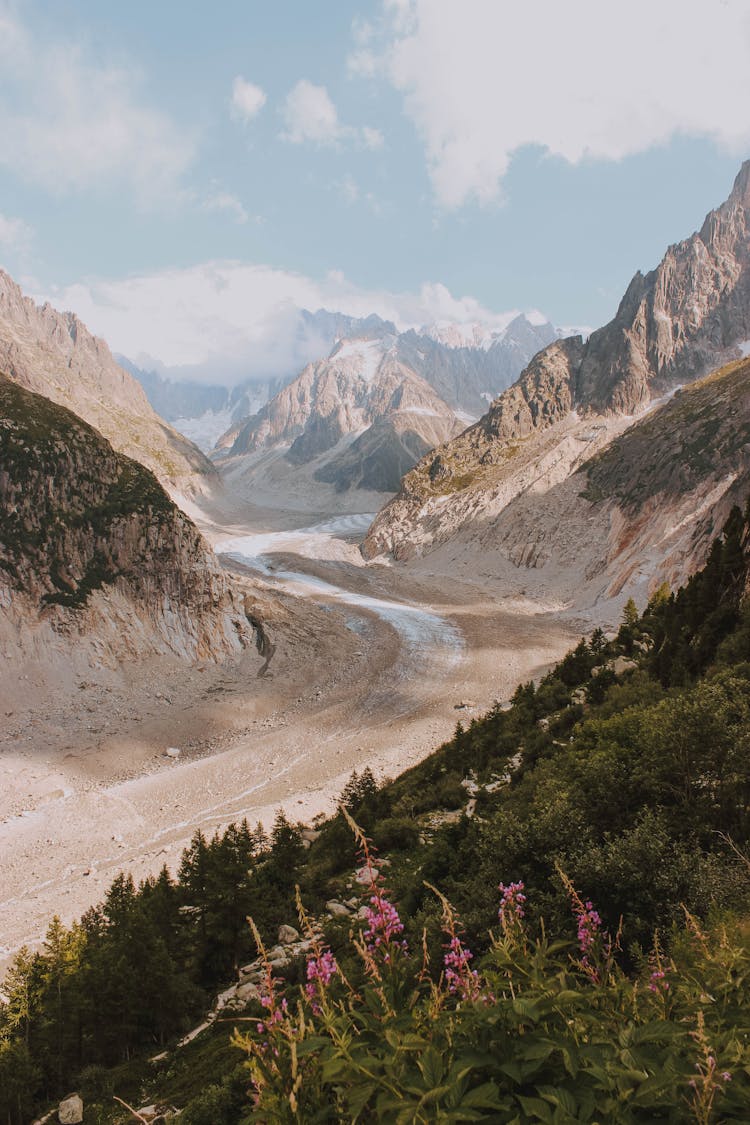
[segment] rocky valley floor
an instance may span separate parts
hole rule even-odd
[[[68,924],[101,897],[121,869],[141,878],[166,864],[174,870],[181,851],[197,827],[208,833],[241,817],[270,824],[279,807],[293,820],[309,820],[330,809],[352,771],[370,766],[378,776],[393,776],[431,751],[462,721],[509,697],[519,681],[539,674],[580,636],[580,624],[552,601],[546,605],[446,577],[423,577],[381,564],[364,565],[356,545],[365,517],[308,517],[308,527],[300,528],[301,514],[243,506],[242,511],[218,509],[201,519],[203,529],[246,588],[252,609],[263,621],[274,652],[269,662],[253,650],[231,665],[202,664],[192,669],[161,659],[116,669],[104,666],[70,684],[70,669],[59,668],[59,681],[35,682],[33,667],[18,669],[0,687],[0,957],[4,962],[22,943],[37,944],[55,912]]]

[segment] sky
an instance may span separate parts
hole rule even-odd
[[[220,381],[240,374],[277,374],[288,358],[279,344],[299,307],[388,316],[402,326],[452,320],[502,326],[514,310],[540,310],[558,326],[597,326],[611,318],[633,272],[655,267],[667,245],[698,229],[706,212],[726,198],[742,160],[750,155],[750,0],[635,0],[617,6],[591,0],[301,0],[233,0],[106,3],[96,0],[0,0],[0,263],[34,297],[74,311],[113,348],[144,366]]]

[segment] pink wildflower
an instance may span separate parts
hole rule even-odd
[[[320,1013],[320,1006],[317,999],[320,993],[326,989],[334,975],[338,972],[338,965],[332,952],[328,950],[317,954],[309,959],[306,967],[307,983],[305,987],[305,992],[311,1003],[313,1011],[316,1015]]]
[[[523,905],[526,901],[526,897],[524,893],[525,887],[523,881],[506,885],[500,883],[498,888],[502,895],[498,916],[503,928],[506,933],[523,919],[525,913]]]
[[[475,1002],[481,998],[481,989],[478,971],[471,969],[469,963],[473,958],[472,952],[462,944],[460,938],[454,932],[444,955],[445,976],[449,991],[460,999]]]
[[[660,969],[656,969],[651,972],[648,987],[652,993],[664,992],[669,990],[669,983],[666,979],[666,973]]]
[[[385,896],[381,889],[375,884],[370,900],[370,904],[367,908],[366,918],[368,925],[363,934],[368,950],[373,953],[377,949],[384,949],[384,961],[390,961],[389,950],[393,947],[398,948],[405,952],[409,949],[406,940],[398,941],[392,940],[403,932],[404,928],[396,908]]]
[[[588,955],[592,950],[601,926],[601,919],[598,913],[594,908],[591,901],[586,901],[576,914],[576,918],[578,926],[577,936],[580,950],[583,955],[583,963],[588,964]]]

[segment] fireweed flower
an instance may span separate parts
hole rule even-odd
[[[500,883],[498,888],[502,896],[498,913],[498,917],[506,934],[521,922],[525,913],[523,905],[526,901],[524,882],[506,884]]]
[[[317,1016],[321,1010],[318,1000],[320,996],[327,988],[334,975],[338,972],[338,965],[332,952],[328,950],[316,954],[307,961],[306,971],[307,981],[305,988],[305,993],[311,1003],[313,1011]]]
[[[651,972],[649,980],[648,989],[655,994],[669,990],[669,982],[665,979],[666,973],[661,969],[656,969]]]
[[[576,905],[577,937],[580,951],[582,955],[582,963],[586,965],[589,963],[589,955],[593,949],[601,926],[601,918],[590,900]]]
[[[404,952],[408,952],[408,944],[405,939],[400,941],[394,940],[405,930],[396,908],[386,897],[382,889],[374,884],[366,915],[367,926],[363,934],[367,948],[370,953],[380,950],[385,961],[390,961],[390,949],[396,948]]]
[[[472,952],[463,945],[458,935],[453,932],[448,946],[444,955],[445,977],[449,992],[455,995],[461,1000],[476,1002],[481,998],[481,987],[478,971],[470,968],[470,962],[473,958]]]

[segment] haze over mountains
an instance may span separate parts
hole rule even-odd
[[[402,475],[428,450],[458,433],[482,411],[498,390],[509,385],[534,352],[557,335],[552,326],[539,317],[539,324],[520,314],[501,332],[488,332],[478,325],[434,327],[420,331],[398,332],[393,324],[373,315],[350,326],[348,334],[337,339],[328,356],[312,363],[247,421],[230,429],[220,442],[222,467],[236,488],[246,488],[260,479],[270,485],[275,480],[294,490],[296,480],[329,485],[340,495],[354,488],[376,493],[395,491]]]

